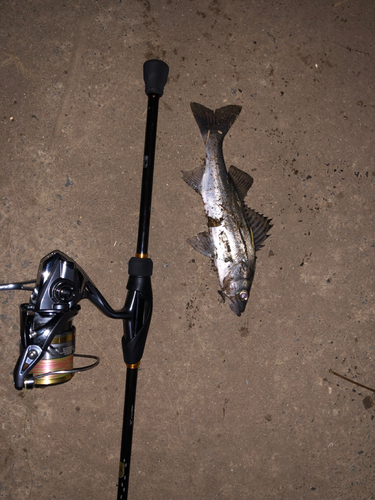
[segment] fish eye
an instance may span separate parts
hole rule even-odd
[[[249,296],[247,291],[245,290],[241,290],[243,291],[239,292],[239,296],[241,300],[246,301],[247,301]]]

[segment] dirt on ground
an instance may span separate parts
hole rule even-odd
[[[154,312],[138,377],[129,499],[369,500],[375,498],[373,429],[375,412],[374,337],[374,147],[374,5],[366,0],[309,1],[215,0],[120,1],[2,0],[0,8],[1,131],[0,283],[35,279],[41,258],[57,248],[77,261],[114,309],[122,307],[126,296],[127,264],[136,249],[147,101],[143,79],[143,63],[150,58],[163,59],[171,68],[164,95],[160,100],[149,250],[153,263]],[[65,384],[18,392],[14,387],[12,373],[19,354],[19,304],[30,299],[30,291],[0,292],[0,377],[1,383],[0,498],[10,500],[116,499],[126,369],[121,348],[122,322],[106,318],[87,300],[74,321],[77,331],[76,353],[98,355],[102,362],[94,370],[78,374]],[[241,105],[243,110],[224,141],[226,166],[235,165],[255,178],[245,203],[273,220],[271,235],[257,255],[257,268],[247,310],[239,319],[220,298],[218,278],[209,260],[193,250],[186,240],[207,228],[201,198],[183,181],[181,171],[197,167],[205,156],[204,145],[190,108],[191,100],[213,109],[229,104]]]

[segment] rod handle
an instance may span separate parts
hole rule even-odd
[[[145,85],[145,89],[146,95],[156,94],[160,97],[163,95],[164,87],[167,81],[169,70],[169,66],[164,62],[160,60],[154,59],[145,61],[143,68]]]

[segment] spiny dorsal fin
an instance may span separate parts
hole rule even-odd
[[[214,258],[215,253],[215,249],[210,236],[208,232],[202,232],[198,234],[198,235],[187,240],[194,249],[200,253],[212,259]]]
[[[253,183],[253,179],[250,175],[243,171],[232,165],[229,169],[229,175],[231,178],[238,194],[242,202],[251,187]]]
[[[191,103],[191,109],[201,132],[204,143],[206,144],[211,135],[218,138],[222,141],[230,128],[233,124],[241,111],[241,106],[233,105],[229,105],[218,109],[214,111],[198,103]]]
[[[201,184],[203,175],[205,170],[205,166],[204,165],[196,168],[190,171],[182,171],[184,181],[197,192],[200,194],[201,192]]]
[[[244,205],[244,212],[246,220],[253,233],[255,251],[262,247],[262,244],[267,237],[269,236],[268,231],[272,228],[271,220],[252,209]]]

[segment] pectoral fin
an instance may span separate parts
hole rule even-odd
[[[203,232],[187,240],[193,248],[198,252],[212,259],[214,258],[215,250],[212,240],[208,232]]]
[[[248,224],[251,229],[253,234],[255,250],[257,250],[262,247],[262,244],[269,235],[268,232],[272,227],[271,220],[252,209],[244,205],[244,210],[245,218]]]

